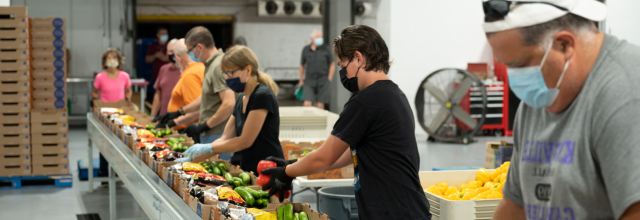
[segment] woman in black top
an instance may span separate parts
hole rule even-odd
[[[279,141],[279,105],[276,98],[278,88],[274,81],[266,74],[258,71],[258,62],[254,53],[245,46],[237,45],[227,51],[221,61],[221,68],[225,76],[228,87],[237,93],[241,93],[236,102],[235,108],[226,125],[222,137],[218,139],[209,145],[194,145],[186,151],[185,155],[193,156],[199,154],[206,154],[196,158],[194,162],[201,161],[218,153],[228,153],[235,152],[240,154],[242,159],[240,165],[243,170],[256,172],[258,162],[270,156],[284,158]]]

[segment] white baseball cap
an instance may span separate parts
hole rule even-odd
[[[604,3],[594,0],[514,0],[512,1],[508,0],[511,4],[508,13],[503,19],[494,21],[485,21],[483,24],[484,31],[487,33],[497,32],[517,28],[530,26],[547,22],[565,15],[569,13],[594,21],[603,21],[606,17],[607,9]]]

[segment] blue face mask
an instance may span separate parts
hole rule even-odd
[[[246,85],[246,80],[248,80],[249,76],[245,79],[245,83],[242,83],[240,79],[240,78],[244,72],[244,68],[243,71],[239,77],[228,79],[225,80],[227,85],[230,89],[236,93],[240,93],[245,91],[244,90]]]
[[[545,53],[540,65],[527,67],[513,68],[507,68],[509,82],[509,86],[516,96],[522,100],[526,104],[534,108],[540,108],[547,107],[553,104],[558,96],[559,90],[558,88],[569,65],[569,60],[567,60],[563,70],[555,88],[549,89],[546,85],[541,70],[550,51],[553,44],[552,42]]]
[[[169,37],[168,35],[161,35],[160,37],[160,41],[163,43],[167,42]]]
[[[314,41],[315,45],[318,46],[322,46],[323,44],[323,38],[315,38]]]

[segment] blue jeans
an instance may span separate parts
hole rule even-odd
[[[213,135],[202,136],[200,137],[201,143],[205,144],[207,143],[211,143],[216,140],[220,138],[223,135],[221,134],[211,134]],[[221,159],[230,161],[231,157],[234,154],[232,153],[220,153],[218,154],[220,158]]]

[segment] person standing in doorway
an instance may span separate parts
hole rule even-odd
[[[177,65],[175,58],[174,51],[174,46],[178,39],[172,39],[167,45],[167,54],[170,62],[161,67],[158,77],[154,85],[155,93],[152,105],[151,116],[153,118],[159,115],[165,114],[167,112],[167,108],[172,95],[172,91],[179,80],[181,73],[181,69]]]
[[[299,85],[304,86],[303,94],[304,106],[311,106],[315,102],[317,107],[321,109],[325,109],[325,104],[329,102],[330,97],[330,82],[332,81],[335,70],[335,63],[331,51],[323,43],[323,33],[317,30],[313,30],[310,35],[311,39],[311,44],[303,48],[301,59],[300,71],[300,78]]]

